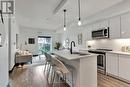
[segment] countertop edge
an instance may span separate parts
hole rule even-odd
[[[129,55],[130,57],[130,52],[125,52],[113,50],[114,51],[105,51],[103,52],[110,53],[111,53],[123,55]],[[80,50],[86,51],[90,50],[88,49],[82,49]]]
[[[130,57],[130,53],[126,52],[116,51],[109,51],[105,53],[111,53],[123,55],[129,55]]]
[[[98,54],[89,53],[89,55],[80,56],[73,58],[69,58],[65,56],[63,56],[55,52],[53,52],[54,54],[65,59],[70,60],[78,60],[79,58],[79,60],[83,58],[92,57],[93,56],[97,56]]]

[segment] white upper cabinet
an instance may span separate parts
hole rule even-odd
[[[109,34],[111,39],[116,39],[120,38],[121,27],[120,26],[121,21],[120,20],[120,16],[116,17],[114,17],[110,19],[109,20],[109,29],[110,33]]]
[[[104,21],[100,21],[94,24],[93,25],[93,30],[97,30],[105,27],[108,27],[108,20],[102,20]]]
[[[130,13],[128,13],[126,14],[121,16],[121,37],[124,38],[130,38]]]
[[[108,20],[103,20],[105,21],[101,21],[100,24],[100,28],[108,27]]]
[[[109,27],[110,30],[109,30],[110,39],[130,38],[130,13],[125,14],[120,16],[116,16],[116,17],[109,18],[108,20],[105,19],[105,20],[102,21],[98,21],[96,22],[91,25],[91,28],[90,31],[88,31],[88,34],[89,36],[88,37],[90,37],[91,35],[89,35],[89,33],[92,33],[90,31],[92,31],[92,30],[98,30],[105,27]],[[89,38],[89,39],[92,39],[92,38]]]
[[[110,75],[118,76],[118,55],[116,54],[111,53],[107,53],[106,60],[106,69],[107,73],[112,74]]]
[[[92,26],[92,30],[98,30],[100,27],[100,23],[98,21],[96,24],[95,22]]]
[[[130,65],[130,56],[126,55],[119,55],[119,77],[123,78],[124,79],[129,81],[130,83],[130,67],[129,69]]]

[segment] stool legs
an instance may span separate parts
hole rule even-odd
[[[72,87],[74,87],[74,78],[73,74],[74,75],[72,70],[72,76],[71,74],[72,78]]]
[[[45,63],[44,72],[45,74],[47,64],[47,60]]]
[[[51,75],[50,87],[54,87],[54,84],[55,76],[56,75],[53,69]]]
[[[65,83],[66,83],[67,79],[66,79],[66,75],[65,74],[64,75],[59,75],[55,71],[51,65],[50,68],[48,69],[48,72],[47,72],[47,81],[49,85],[49,87],[61,87]],[[72,82],[71,82],[71,87],[74,87],[74,73],[73,72],[71,72],[71,80]],[[61,79],[61,78],[63,78]],[[49,67],[49,66],[48,66]],[[63,76],[63,77],[62,77]],[[63,83],[63,84],[62,83]]]

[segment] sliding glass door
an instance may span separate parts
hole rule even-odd
[[[38,36],[38,42],[39,54],[43,54],[44,52],[48,52],[52,51],[52,38],[48,36]]]

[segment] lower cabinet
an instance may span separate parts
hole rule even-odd
[[[107,53],[106,64],[106,69],[107,73],[115,76],[118,76],[118,55],[116,54],[111,53]]]
[[[130,56],[126,55],[119,55],[119,77],[120,77],[124,79],[129,81],[130,83]]]
[[[130,82],[130,55],[124,55],[111,53],[107,53],[106,56],[106,70],[109,75],[118,77],[120,79],[128,82],[129,84]]]

